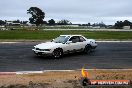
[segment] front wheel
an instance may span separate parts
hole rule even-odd
[[[36,56],[42,56],[42,53],[38,53],[34,52]]]
[[[60,49],[55,49],[53,52],[53,56],[54,58],[58,58],[62,57],[63,53],[64,52]]]
[[[84,48],[84,52],[87,54],[91,54],[89,53],[93,50],[92,49],[91,45],[86,45],[85,50]]]

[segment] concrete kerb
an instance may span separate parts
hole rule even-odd
[[[114,42],[112,43],[117,42],[132,42],[132,40],[123,41],[121,40],[122,41],[118,40],[98,40],[95,42],[104,42],[109,43],[109,42],[111,43]],[[14,42],[9,42],[11,41],[7,42],[9,41],[5,42],[0,42],[0,44],[13,44],[18,43],[29,42],[33,42],[31,41],[20,41],[16,42],[18,41]],[[48,42],[46,41],[32,41],[35,42]]]
[[[10,72],[0,72],[0,75],[21,75],[34,74],[42,74],[46,72],[70,72],[77,71],[81,71],[81,69],[76,69],[78,70],[51,70],[37,71],[24,71]],[[85,69],[83,70],[89,71],[93,70],[100,71],[132,71],[132,69]]]
[[[0,42],[2,44],[11,44],[18,43],[22,43],[20,42]]]
[[[120,41],[116,40],[118,41],[95,41],[98,42],[109,42],[107,43],[112,42],[132,42],[132,40],[130,41]]]
[[[16,72],[0,72],[0,75],[16,75]]]

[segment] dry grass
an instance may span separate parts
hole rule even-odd
[[[1,86],[0,88],[82,88],[80,84],[78,79],[81,77],[81,72],[79,71],[75,71],[71,72],[46,72],[42,74],[38,74],[22,75],[1,75],[0,78],[0,86]],[[127,79],[132,80],[132,70],[126,71],[101,71],[92,70],[88,71],[89,73],[89,78],[92,79]]]

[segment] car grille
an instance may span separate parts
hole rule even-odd
[[[40,50],[41,52],[41,49],[37,48],[36,49],[36,50]]]

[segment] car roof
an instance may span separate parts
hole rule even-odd
[[[59,35],[62,36],[71,36],[69,37],[74,36],[83,36],[81,35]]]

